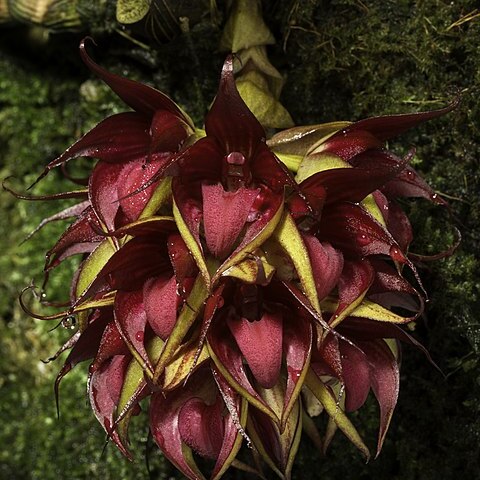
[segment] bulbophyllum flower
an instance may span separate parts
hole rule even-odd
[[[78,363],[89,360],[89,394],[93,411],[112,441],[131,459],[127,433],[131,416],[147,409],[152,435],[167,458],[189,479],[205,478],[194,460],[200,456],[215,480],[232,465],[262,477],[262,460],[281,478],[289,478],[303,430],[320,450],[325,450],[338,428],[369,458],[369,451],[347,414],[362,407],[371,388],[380,406],[379,454],[395,407],[399,388],[400,341],[427,351],[402,328],[417,318],[424,307],[423,288],[408,250],[414,234],[396,199],[401,196],[421,196],[445,204],[409,165],[413,151],[401,159],[386,148],[385,141],[422,122],[449,112],[455,104],[439,111],[295,128],[278,133],[267,142],[264,128],[248,109],[236,89],[231,56],[224,63],[218,93],[205,120],[205,132],[197,131],[186,114],[162,92],[112,74],[89,59],[82,41],[81,54],[88,67],[101,78],[134,110],[107,118],[46,167],[44,173],[78,156],[97,158],[88,182],[88,199],[83,191],[81,203],[43,221],[76,219],[47,254],[46,275],[71,255],[84,256],[73,281],[66,311],[38,318],[61,318],[68,327],[75,318],[78,329],[53,358],[71,349],[55,385]],[[323,437],[312,417],[322,412],[330,418]],[[252,466],[236,458],[243,445],[255,457]]]

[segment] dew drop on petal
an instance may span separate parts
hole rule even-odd
[[[395,261],[397,261],[403,263],[405,262],[405,257],[404,255],[398,247],[392,246],[389,251],[389,254],[391,258]]]
[[[76,326],[77,321],[75,316],[73,315],[68,315],[62,320],[61,324],[63,328],[73,330]]]
[[[144,338],[144,332],[142,331],[138,331],[135,335],[135,339],[140,342],[143,342]]]
[[[357,236],[357,242],[358,242],[360,246],[364,246],[368,245],[371,241],[369,237],[365,234],[363,233]]]
[[[232,152],[226,156],[226,160],[228,164],[233,165],[242,165],[244,164],[246,159],[245,158],[243,154],[239,152]]]

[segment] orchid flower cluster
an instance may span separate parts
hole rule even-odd
[[[177,104],[155,88],[109,73],[90,58],[83,41],[79,50],[84,61],[132,110],[107,117],[48,165],[41,176],[75,158],[88,156],[97,160],[85,189],[63,194],[82,201],[44,221],[75,218],[47,255],[46,276],[71,255],[83,256],[73,280],[67,311],[39,318],[63,318],[64,325],[76,323],[76,331],[54,357],[71,350],[56,380],[57,394],[60,381],[78,362],[89,361],[88,390],[92,409],[112,442],[130,459],[128,428],[132,416],[147,410],[152,436],[165,456],[189,479],[205,479],[195,460],[202,457],[212,479],[219,479],[231,465],[261,475],[264,463],[281,478],[289,478],[303,430],[323,452],[338,428],[369,458],[369,451],[347,414],[362,407],[371,389],[379,404],[380,420],[377,453],[381,450],[399,393],[400,341],[426,350],[401,327],[415,320],[422,312],[425,296],[415,267],[408,255],[413,229],[397,201],[399,197],[424,197],[438,204],[445,204],[409,164],[414,151],[401,158],[386,148],[386,141],[421,123],[449,112],[455,105],[436,111],[371,118],[355,122],[337,122],[283,130],[267,140],[265,130],[246,105],[236,89],[232,56],[224,62],[218,93],[205,119],[205,130],[198,129]],[[321,414],[328,416],[326,432],[320,433],[312,417]]]

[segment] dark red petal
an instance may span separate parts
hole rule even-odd
[[[77,301],[77,303],[95,293],[98,288],[104,285],[107,279],[112,289],[117,290],[132,291],[137,290],[143,287],[144,282],[149,278],[163,274],[171,276],[172,272],[165,241],[161,241],[157,235],[151,235],[149,236],[135,237],[121,247],[119,251],[115,252],[98,274],[92,283]]]
[[[206,241],[208,247],[211,253],[218,258],[224,259],[230,252],[238,236],[243,229],[250,211],[255,200],[260,191],[259,189],[249,189],[241,187],[234,192],[226,192],[221,184],[213,185],[202,185],[203,207],[203,218]]]
[[[80,54],[83,60],[90,70],[102,79],[125,103],[138,112],[150,118],[159,110],[165,110],[173,114],[182,119],[186,120],[183,114],[176,104],[161,92],[149,86],[119,76],[108,71],[101,67],[92,60],[86,51],[85,46],[86,40],[92,40],[88,37],[80,43]]]
[[[276,157],[264,143],[260,143],[258,146],[251,164],[252,173],[253,177],[257,184],[264,184],[276,192],[283,192],[283,190],[286,186],[290,186],[296,189],[296,183],[285,164]]]
[[[161,276],[147,280],[143,288],[143,299],[146,318],[154,333],[164,340],[168,338],[175,324],[177,317],[177,308],[179,304],[180,298],[177,292],[177,284],[174,276],[168,277]]]
[[[100,229],[100,225],[93,210],[90,206],[84,210],[78,219],[65,231],[52,249],[47,252],[46,259],[45,270],[49,270],[55,267],[65,258],[76,253],[90,252],[104,238],[97,233]]]
[[[201,193],[199,185],[194,186],[190,184],[183,184],[179,178],[174,178],[172,184],[172,193],[174,201],[178,208],[183,219],[192,235],[193,235],[199,246],[201,249],[200,236],[200,227],[203,217],[202,207],[200,197]],[[199,195],[196,195],[197,191]]]
[[[331,334],[327,334],[322,340],[318,350],[314,352],[314,359],[312,362],[312,368],[317,376],[328,375],[333,376],[343,383],[343,376],[341,356],[338,338]]]
[[[115,322],[120,333],[133,352],[136,352],[141,359],[145,362],[145,364],[150,366],[150,362],[144,344],[145,330],[147,318],[143,302],[143,292],[140,290],[130,292],[126,292],[118,291],[115,297],[114,312]]]
[[[368,340],[394,338],[415,347],[423,353],[431,364],[438,368],[432,359],[426,348],[413,337],[406,332],[398,325],[361,318],[349,317],[337,327],[338,331],[347,337],[354,340]]]
[[[164,156],[157,156],[147,163],[142,159],[126,163],[119,174],[117,181],[117,193],[122,211],[125,217],[125,222],[130,223],[138,219],[139,215],[143,210],[150,199],[157,185],[156,182],[143,189],[144,185],[163,168],[170,158],[168,154]]]
[[[180,413],[184,405],[193,399],[200,399],[210,404],[214,403],[217,395],[217,388],[212,379],[209,369],[200,369],[191,376],[184,387],[166,393],[161,391],[153,394],[150,403],[150,426],[153,438],[166,457],[188,478],[194,480],[201,478],[201,474],[195,464],[186,457],[181,432],[181,428],[185,436],[193,444],[204,447],[202,440],[198,435],[199,431],[195,430],[198,425],[197,421],[203,422],[196,414],[194,419],[187,414],[192,412],[192,407],[184,413],[183,421],[192,423],[180,426]],[[208,435],[203,429],[200,433]]]
[[[379,254],[391,255],[394,260],[406,262],[404,257],[395,241],[388,231],[360,206],[358,205],[346,203],[333,204],[323,212],[320,227],[320,240],[325,240],[331,242],[333,246],[340,249],[345,255],[355,257],[363,257],[368,255]]]
[[[378,341],[364,342],[359,345],[366,355],[371,366],[371,382],[373,391],[378,401],[380,408],[380,427],[377,450],[377,457],[380,452],[398,398],[400,377],[399,372],[399,367],[395,357],[390,349],[382,339]]]
[[[307,248],[312,267],[317,293],[319,300],[323,299],[334,289],[337,284],[343,269],[344,261],[342,253],[332,247],[329,243],[325,242],[321,243],[316,237],[309,235],[305,235],[303,239]]]
[[[222,71],[219,88],[213,104],[205,120],[205,128],[207,135],[216,138],[224,154],[235,152],[241,152],[249,162],[259,143],[264,141],[265,137],[265,131],[261,125],[243,101],[237,90],[233,73],[233,59],[230,55],[225,61]]]
[[[222,414],[224,406],[222,399],[219,395],[213,405],[207,405],[201,398],[192,398],[186,401],[180,410],[178,418],[178,422],[179,432],[183,442],[203,457],[208,458],[216,459],[220,451],[223,441],[224,431],[224,427]]]
[[[214,183],[218,182],[221,178],[222,174],[222,165],[224,156],[218,144],[211,137],[204,137],[197,141],[178,156],[176,160],[180,170],[178,174],[188,182],[207,181]]]
[[[151,123],[150,132],[151,137],[150,152],[175,152],[179,151],[188,134],[187,131],[189,128],[178,116],[164,110],[159,110],[154,115]]]
[[[220,363],[232,378],[236,384],[231,385],[244,396],[250,396],[249,402],[253,399],[256,401],[275,417],[275,415],[265,403],[253,386],[248,378],[242,355],[223,318],[210,327],[207,336],[209,347]]]
[[[354,302],[364,295],[372,283],[375,277],[375,271],[370,262],[364,258],[360,260],[350,260],[345,262],[343,270],[338,283],[338,291],[339,305],[332,317],[333,321],[337,317]]]
[[[272,388],[277,382],[279,377],[282,357],[283,317],[280,312],[265,312],[260,320],[256,321],[250,321],[244,318],[228,318],[227,323],[255,378],[263,388]]]
[[[309,198],[310,194],[314,195],[321,188],[326,190],[325,204],[342,201],[360,202],[368,195],[378,189],[397,176],[406,166],[406,159],[403,160],[389,152],[380,150],[371,150],[355,157],[355,168],[338,168],[321,171],[309,177],[300,184],[301,191]]]
[[[312,328],[310,322],[298,316],[294,316],[284,322],[283,343],[283,347],[287,369],[287,383],[285,392],[284,409],[282,417],[288,416],[289,412],[285,410],[291,402],[296,388],[309,359],[312,345]]]
[[[383,142],[365,129],[360,129],[352,130],[352,126],[347,128],[335,134],[323,145],[318,149],[323,153],[332,153],[348,161],[353,157],[367,150],[382,147]]]
[[[248,220],[252,223],[247,223],[247,228],[241,242],[229,258],[231,258],[243,250],[243,251],[261,235],[265,229],[269,227],[271,221],[283,206],[283,194],[275,194],[267,188],[262,186],[261,191],[257,196],[254,202]],[[223,263],[226,264],[229,259],[228,259]]]
[[[130,355],[127,345],[121,335],[115,322],[110,321],[103,332],[99,347],[94,360],[90,366],[89,371],[92,374],[101,367],[104,362],[117,355]],[[112,318],[113,320],[113,314],[111,314]]]
[[[103,364],[101,368],[93,373],[89,380],[89,395],[92,408],[97,418],[109,436],[115,443],[121,452],[130,459],[130,455],[125,446],[122,444],[117,432],[112,430],[114,423],[114,416],[120,396],[126,371],[131,359],[130,355],[117,355],[108,362]]]
[[[79,363],[92,358],[96,355],[101,341],[102,335],[108,323],[112,318],[111,312],[107,312],[97,311],[86,328],[80,335],[73,347],[57,377],[55,383],[55,389],[58,393],[58,387],[61,380],[67,373]]]
[[[24,242],[28,240],[47,224],[55,221],[59,221],[67,219],[73,217],[79,217],[82,212],[90,205],[89,200],[82,202],[66,208],[63,210],[53,215],[42,220],[38,226],[31,232],[28,235],[23,241]]]
[[[391,115],[369,118],[356,122],[345,129],[346,132],[357,131],[367,131],[383,142],[402,133],[426,121],[445,115],[457,107],[460,100],[458,96],[450,105],[442,109],[424,112],[409,114]]]
[[[170,235],[168,238],[168,251],[171,263],[173,267],[175,277],[179,286],[182,287],[184,283],[185,278],[190,277],[195,277],[197,270],[195,262],[180,234],[175,233]]]
[[[413,230],[407,215],[403,211],[399,204],[394,201],[390,201],[388,208],[387,228],[400,247],[402,251],[407,251],[409,246],[413,239]]]
[[[119,177],[124,166],[123,164],[110,164],[103,162],[98,162],[91,175],[89,181],[89,195],[92,206],[98,218],[105,226],[108,231],[115,231],[115,219],[120,206],[119,201],[118,189],[119,183]]]
[[[418,197],[425,198],[437,204],[444,205],[444,207],[448,203],[435,193],[435,192],[412,167],[407,167],[404,171],[399,174],[396,178],[386,184],[383,188],[383,190],[388,197]]]
[[[148,151],[150,141],[149,130],[150,120],[135,112],[125,112],[110,116],[99,123],[46,167],[47,171],[72,159],[82,156],[93,157],[110,163],[119,163],[133,159],[144,157]]]
[[[343,377],[345,386],[345,408],[347,412],[351,412],[357,410],[365,403],[371,386],[370,373],[371,366],[368,362],[365,354],[358,348],[352,346],[346,342],[340,341],[340,347]]]
[[[226,462],[231,462],[234,458],[229,458],[235,445],[235,442],[239,434],[247,438],[243,427],[240,422],[244,420],[242,417],[242,397],[234,390],[230,386],[226,380],[212,364],[211,369],[216,383],[224,402],[225,406],[228,411],[229,415],[225,416],[224,425],[223,443],[220,451],[218,455],[216,463],[210,478],[214,478],[224,466]]]

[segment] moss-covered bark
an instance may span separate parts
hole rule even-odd
[[[367,465],[340,434],[326,457],[321,459],[307,440],[303,440],[293,478],[455,479],[458,475],[476,479],[480,467],[479,376],[480,332],[479,311],[480,167],[480,107],[477,100],[480,77],[480,17],[475,15],[476,1],[449,2],[436,0],[383,2],[352,0],[309,0],[285,2],[264,0],[265,19],[277,38],[277,45],[269,50],[271,61],[288,78],[281,100],[299,124],[426,109],[443,105],[461,91],[462,104],[453,114],[420,127],[397,141],[399,151],[417,146],[415,165],[438,191],[449,195],[454,220],[464,239],[454,257],[426,265],[421,271],[430,299],[425,317],[418,323],[416,333],[445,374],[445,379],[416,351],[405,348],[400,399],[381,457]],[[15,176],[10,182],[20,189],[32,183],[44,165],[98,120],[123,107],[99,81],[91,77],[78,59],[76,47],[83,34],[93,32],[99,45],[95,52],[100,62],[112,69],[153,84],[172,95],[199,123],[215,92],[223,54],[218,52],[224,2],[218,2],[219,14],[213,18],[208,10],[190,23],[189,30],[160,45],[136,30],[131,34],[149,48],[131,42],[114,19],[114,2],[110,0],[94,10],[87,2],[78,2],[85,32],[32,37],[30,29],[16,25],[0,30],[0,177]],[[56,479],[68,470],[70,478],[150,478],[143,462],[143,448],[147,445],[146,427],[132,428],[138,461],[130,466],[110,446],[102,456],[103,434],[85,405],[83,370],[62,384],[62,420],[56,421],[52,388],[58,365],[44,365],[38,360],[50,356],[65,335],[60,329],[47,333],[49,326],[27,319],[15,301],[20,289],[34,278],[40,282],[43,255],[62,228],[52,224],[23,246],[17,244],[41,220],[59,207],[21,202],[1,192],[0,326],[0,398],[0,477]],[[454,237],[448,214],[420,200],[409,203],[417,238],[412,250],[421,253],[433,253],[445,248]],[[352,417],[372,447],[375,443],[378,410],[373,401]],[[52,298],[66,295],[68,279],[74,268],[66,266],[47,292]],[[152,455],[152,478],[177,478],[173,468],[163,463],[155,449]],[[64,187],[59,173],[52,173],[36,188],[35,193],[59,191]]]

